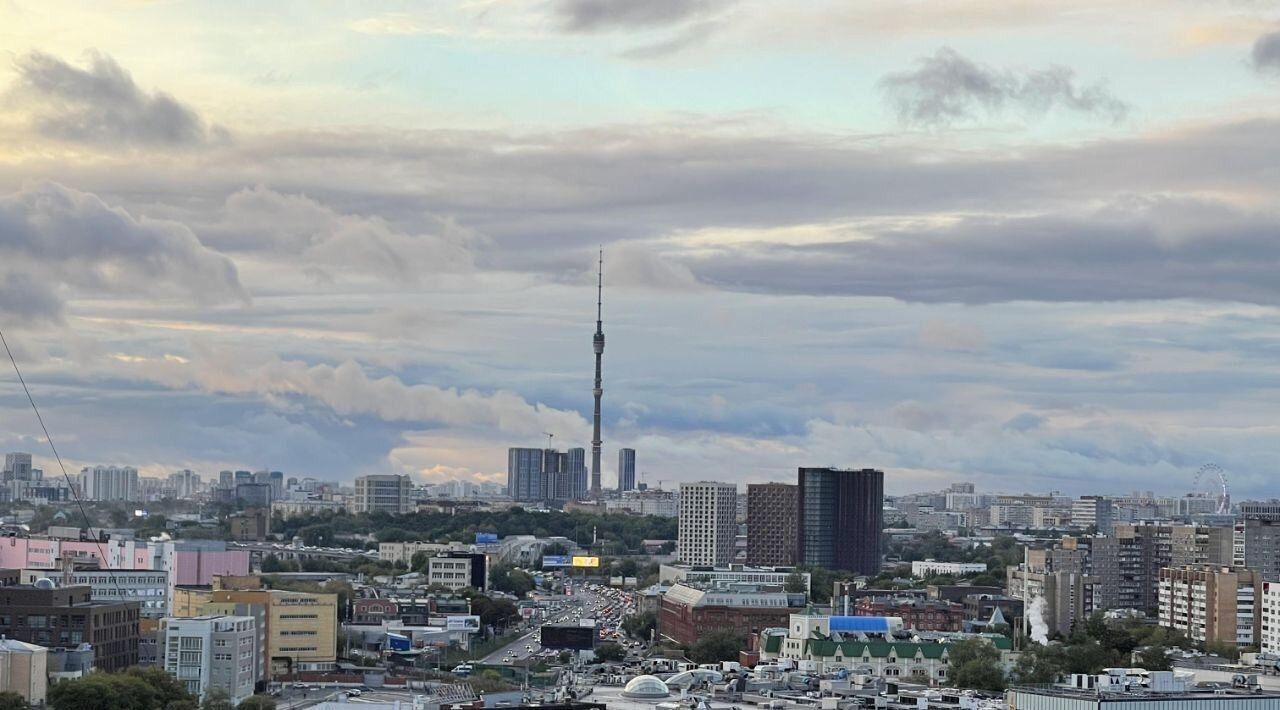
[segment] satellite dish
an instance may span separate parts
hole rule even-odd
[[[47,590],[51,590],[56,588],[56,584],[52,579],[45,577],[37,579],[34,583],[34,587],[38,589]]]

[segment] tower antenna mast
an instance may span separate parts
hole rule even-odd
[[[603,251],[601,246],[598,256],[597,311],[596,331],[593,337],[593,348],[595,356],[595,373],[593,393],[594,405],[591,474],[591,497],[598,499],[601,494],[601,400],[603,392],[602,383],[602,355],[606,344],[602,326],[602,289]]]

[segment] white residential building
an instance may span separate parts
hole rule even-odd
[[[678,520],[678,558],[686,564],[702,566],[726,566],[733,561],[735,540],[737,531],[737,512],[738,502],[737,485],[717,482],[698,482],[680,484],[680,504]]]
[[[932,559],[921,561],[912,561],[912,576],[919,578],[944,575],[963,575],[987,572],[988,567],[986,563],[940,562]]]
[[[1271,658],[1280,657],[1280,582],[1264,582],[1259,601],[1261,612],[1260,651]]]
[[[679,498],[676,492],[661,490],[631,490],[623,493],[620,499],[609,499],[605,503],[608,512],[625,511],[640,515],[652,515],[662,517],[677,517],[679,512]]]
[[[1083,496],[1073,501],[1071,509],[1071,521],[1073,526],[1084,528],[1094,528],[1100,535],[1111,535],[1114,524],[1112,500],[1102,496]]]
[[[202,616],[190,618],[166,618],[161,620],[160,637],[163,669],[183,683],[189,693],[203,700],[212,688],[219,688],[226,692],[233,707],[253,695],[259,666],[257,655],[257,631],[255,618],[247,616]]]
[[[79,485],[83,499],[97,501],[134,501],[138,499],[138,469],[131,467],[95,466],[83,468],[79,476]]]

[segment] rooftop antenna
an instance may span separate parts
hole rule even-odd
[[[544,434],[548,440],[547,448],[548,450],[552,449],[552,440],[555,434],[548,432],[544,432]]]

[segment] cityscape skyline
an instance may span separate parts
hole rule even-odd
[[[1256,3],[1176,3],[1154,17],[1136,2],[1000,9],[994,0],[962,0],[932,15],[866,2],[816,1],[800,13],[757,2],[696,3],[656,17],[583,12],[578,2],[442,3],[415,10],[378,2],[306,12],[194,2],[177,11],[163,3],[16,2],[0,4],[0,37],[13,58],[0,71],[0,205],[0,318],[71,471],[111,461],[155,477],[186,468],[206,474],[256,461],[329,480],[405,472],[418,481],[505,481],[507,447],[540,447],[547,431],[562,448],[586,446],[593,438],[592,380],[584,344],[593,284],[610,283],[609,396],[602,409],[602,487],[611,487],[616,448],[636,449],[649,480],[786,481],[797,465],[884,469],[890,494],[943,488],[949,480],[973,480],[985,489],[1103,492],[1112,484],[1177,491],[1206,462],[1221,464],[1239,497],[1269,497],[1279,446],[1272,334],[1280,324],[1275,280],[1277,78],[1275,9]],[[0,450],[31,452],[54,471],[16,381],[0,377]]]

